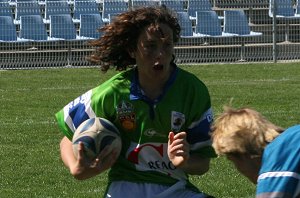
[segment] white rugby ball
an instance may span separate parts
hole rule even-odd
[[[74,134],[72,140],[74,154],[77,159],[78,155],[78,146],[81,141],[84,145],[84,152],[87,157],[92,160],[96,158],[99,153],[108,145],[110,145],[110,150],[117,149],[119,155],[121,151],[122,144],[119,131],[109,120],[103,118],[95,117],[96,118],[91,118],[85,121],[79,125]]]

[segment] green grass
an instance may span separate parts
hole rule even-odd
[[[106,185],[106,173],[85,181],[78,181],[74,179],[60,161],[59,144],[62,135],[59,131],[54,118],[54,114],[70,101],[82,93],[104,81],[116,72],[111,71],[103,75],[99,70],[95,69],[65,69],[0,71],[0,106],[1,110],[0,117],[0,138],[1,142],[0,147],[1,164],[0,175],[0,197],[101,197]],[[228,104],[232,97],[234,107],[248,106],[256,108],[272,121],[284,128],[300,122],[300,107],[299,103],[300,91],[299,87],[300,81],[300,71],[298,62],[287,64],[249,64],[181,66],[185,69],[193,73],[205,82],[209,89],[215,114],[220,113],[224,104]],[[229,161],[221,157],[212,160],[210,172],[203,176],[194,176],[190,179],[202,190],[217,197],[228,198],[254,197],[255,186],[237,172]]]

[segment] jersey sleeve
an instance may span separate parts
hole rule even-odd
[[[69,103],[65,107],[55,114],[56,119],[58,123],[58,125],[60,129],[67,138],[71,140],[76,129],[81,123],[88,119],[92,117],[95,117],[95,113],[92,108],[91,105],[92,90],[90,90],[85,93]]]
[[[188,127],[187,134],[187,141],[189,142],[190,146],[191,153],[197,153],[204,157],[215,157],[217,156],[213,148],[210,134],[211,130],[211,125],[213,121],[213,113],[211,105],[211,101],[209,93],[207,88],[204,83],[201,82],[195,83],[195,90],[192,98],[191,105],[191,112],[193,112],[191,115],[192,119]]]
[[[75,131],[81,123],[90,118],[97,117],[102,117],[114,122],[116,112],[115,111],[116,104],[114,103],[118,100],[117,97],[120,88],[117,86],[125,86],[122,84],[128,84],[128,80],[126,80],[130,74],[130,72],[124,72],[116,75],[111,78],[98,86],[88,91],[69,103],[65,107],[55,114],[56,119],[59,127],[63,134],[71,140]]]
[[[212,109],[210,107],[202,116],[199,120],[195,121],[188,129],[188,133],[187,140],[188,141],[190,145],[190,149],[192,153],[197,153],[204,157],[215,157],[217,156],[213,148],[212,147],[212,143],[210,133],[210,129],[211,123],[213,119]]]

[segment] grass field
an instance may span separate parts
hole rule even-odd
[[[0,118],[0,163],[0,197],[54,197],[101,197],[106,184],[106,173],[85,181],[74,180],[59,158],[59,142],[62,137],[55,122],[54,114],[70,101],[82,93],[102,82],[114,74],[113,70],[104,74],[95,69],[57,69],[0,71],[0,105],[1,109]],[[248,106],[256,108],[272,121],[283,127],[300,123],[300,63],[290,63],[288,64],[249,64],[181,66],[185,69],[193,73],[205,82],[209,89],[215,114],[220,113],[223,105],[228,103],[232,97],[234,107]],[[225,158],[221,157],[212,160],[210,172],[203,176],[194,176],[190,179],[202,190],[219,198],[234,198],[253,197],[255,193],[255,186],[239,174]]]

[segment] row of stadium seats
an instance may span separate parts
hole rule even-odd
[[[100,14],[87,14],[83,15],[80,15],[80,25],[78,34],[75,26],[70,15],[50,15],[50,24],[49,35],[46,29],[46,25],[40,15],[35,15],[21,16],[20,23],[20,30],[18,33],[16,30],[16,26],[13,22],[13,19],[9,16],[0,16],[0,41],[5,42],[9,41],[10,42],[40,41],[45,41],[70,40],[85,40],[98,38],[102,35],[96,30],[100,27],[104,25],[101,18]]]
[[[29,15],[20,17],[20,30],[18,36],[13,36],[17,34],[16,26],[13,22],[13,19],[9,16],[5,16],[1,17],[0,36],[0,40],[9,41],[17,41],[17,38],[33,40],[47,40],[64,39],[68,40],[77,39],[84,39],[99,38],[100,34],[97,30],[100,27],[106,25],[99,13],[97,14],[81,14],[79,20],[79,28],[78,33],[74,22],[72,19],[71,15],[50,15],[49,20],[49,36],[48,36],[46,27],[47,23],[45,23],[40,15]],[[220,18],[215,11],[196,11],[196,24],[194,28],[187,12],[178,12],[178,18],[182,29],[181,34],[181,38],[212,37],[235,37],[239,36],[246,37],[259,36],[263,33],[251,31],[249,26],[247,17],[243,10],[226,10],[224,13],[224,24],[222,27]],[[8,30],[13,31],[11,35]],[[2,24],[6,24],[6,26],[2,26]]]
[[[36,1],[26,2],[18,2],[15,7],[15,12],[12,11],[11,6],[9,3],[0,3],[0,16],[9,16],[13,18],[16,25],[20,22],[20,17],[22,16],[33,15],[39,15],[43,17],[43,19],[46,23],[49,22],[49,16],[52,15],[56,15],[65,14],[72,15],[72,18],[76,21],[80,20],[79,19],[80,14],[100,14],[99,7],[96,1],[91,0],[89,1],[78,1],[74,2],[74,8],[73,13],[67,1],[47,1],[45,4],[44,9],[43,11],[41,7]]]
[[[246,37],[261,36],[262,34],[261,32],[257,32],[251,31],[246,14],[243,10],[224,10],[224,16],[221,20],[215,11],[211,10],[212,11],[196,11],[196,22],[195,27],[193,30],[192,21],[186,12],[178,12],[178,17],[181,28],[182,28],[181,37],[185,38],[194,37]],[[222,19],[224,20],[222,26]]]
[[[45,0],[42,5],[38,0],[23,0],[21,1],[17,0],[13,5],[6,0],[0,0],[0,16],[10,16],[14,17],[15,23],[19,23],[20,16],[29,15],[35,15],[39,14],[43,16],[44,20],[49,20],[49,16],[55,14],[71,14],[73,17],[73,19],[78,21],[80,14],[85,14],[89,13],[92,14],[101,13],[104,22],[109,22],[109,14],[114,15],[128,10],[130,6],[129,5],[128,1],[122,0],[102,0],[102,3],[100,4],[95,0],[73,0],[71,5],[68,0]],[[196,11],[201,11],[212,10],[212,6],[210,0],[144,0],[131,0],[131,7],[135,7],[157,5],[165,5],[170,8],[177,12],[187,11],[191,19],[195,19],[196,15],[195,14]]]

